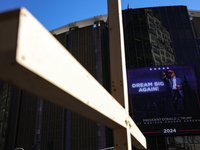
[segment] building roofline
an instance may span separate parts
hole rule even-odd
[[[188,9],[188,11],[195,12],[200,12],[200,10]]]
[[[92,25],[97,21],[102,21],[106,22],[106,21],[108,17],[108,16],[106,13],[105,15],[101,15],[92,17],[87,19],[82,20],[73,22],[58,28],[54,29],[50,31],[53,35],[57,35],[68,31],[70,30],[70,28],[78,27],[79,28],[85,27],[91,25]],[[196,10],[188,9],[189,15],[192,17],[200,17],[200,10]],[[164,7],[175,7],[173,6],[158,6],[156,7],[150,7],[138,8],[134,8],[133,9],[147,9],[161,7],[159,8]],[[185,6],[183,5],[174,5],[177,6]],[[132,9],[132,8],[130,8],[128,9]],[[127,9],[125,9],[125,10],[129,10]]]
[[[135,8],[131,8],[125,9],[123,10],[136,9],[134,10],[141,9],[147,9],[158,8],[171,7],[188,7],[185,5],[171,5],[169,6],[157,6],[149,7]]]
[[[108,17],[107,15],[99,15],[101,16],[96,16],[86,19],[78,21],[73,22],[63,26],[56,29],[54,29],[50,31],[53,35],[57,35],[68,31],[70,30],[70,28],[76,27],[81,28],[87,26],[92,25],[97,21],[102,21],[106,22],[106,21]]]
[[[188,10],[190,17],[200,17],[200,10],[198,10],[188,9]]]

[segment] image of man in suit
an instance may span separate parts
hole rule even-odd
[[[175,75],[175,72],[172,70],[168,70],[168,74],[170,78],[167,78],[165,72],[162,72],[162,76],[163,80],[169,84],[171,89],[172,95],[172,101],[174,109],[174,112],[177,113],[178,113],[178,104],[179,100],[182,100],[183,104],[184,102],[184,98],[182,88],[182,80],[181,78],[177,78]]]

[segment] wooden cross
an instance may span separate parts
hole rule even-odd
[[[114,146],[115,150],[131,150],[131,143],[138,149],[146,149],[146,139],[140,131],[129,115],[128,106],[127,84],[126,75],[122,21],[121,10],[121,4],[120,0],[108,0],[108,7],[110,46],[110,54],[112,95],[109,94],[88,72],[43,26],[24,8],[0,14],[0,71],[1,69],[0,78],[3,80],[19,87],[27,91],[43,98],[62,107],[93,120],[113,129],[114,131]]]

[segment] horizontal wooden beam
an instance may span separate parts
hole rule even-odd
[[[1,79],[19,87],[27,91],[65,108],[102,124],[113,129],[123,129],[127,127],[126,118],[127,114],[124,108],[96,81],[93,76],[89,74],[85,68],[81,66],[79,62],[49,33],[25,8],[21,8],[21,9],[0,14],[0,71],[1,69],[0,78]],[[145,138],[135,125],[132,136],[137,142],[138,148],[142,149],[147,147],[146,146]],[[135,130],[137,134],[134,134]]]

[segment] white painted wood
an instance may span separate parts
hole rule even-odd
[[[146,139],[142,133],[134,122],[130,116],[129,115],[129,120],[128,118],[130,130],[131,135],[132,145],[133,145],[137,148],[140,149],[144,149],[148,148],[146,146]]]
[[[126,110],[99,84],[61,44],[24,8],[19,10],[1,14],[0,15],[0,69],[1,71],[0,78],[25,90],[63,107],[100,123],[113,129],[126,129],[127,125],[125,121],[128,115]],[[136,135],[142,139],[137,138],[139,147],[145,148],[146,144],[144,136],[140,133],[142,135]],[[133,132],[132,135],[135,135]]]
[[[111,80],[111,93],[120,104],[125,108],[126,112],[127,118],[129,117],[128,94],[127,84],[126,69],[125,56],[124,37],[122,19],[121,0],[108,0],[108,16],[109,22],[108,20],[109,26],[109,42],[110,60]],[[118,130],[114,130],[114,142],[115,150],[130,150],[132,149],[131,142],[131,138],[129,126],[128,121],[126,130],[122,129]],[[120,134],[120,139],[119,137]]]

